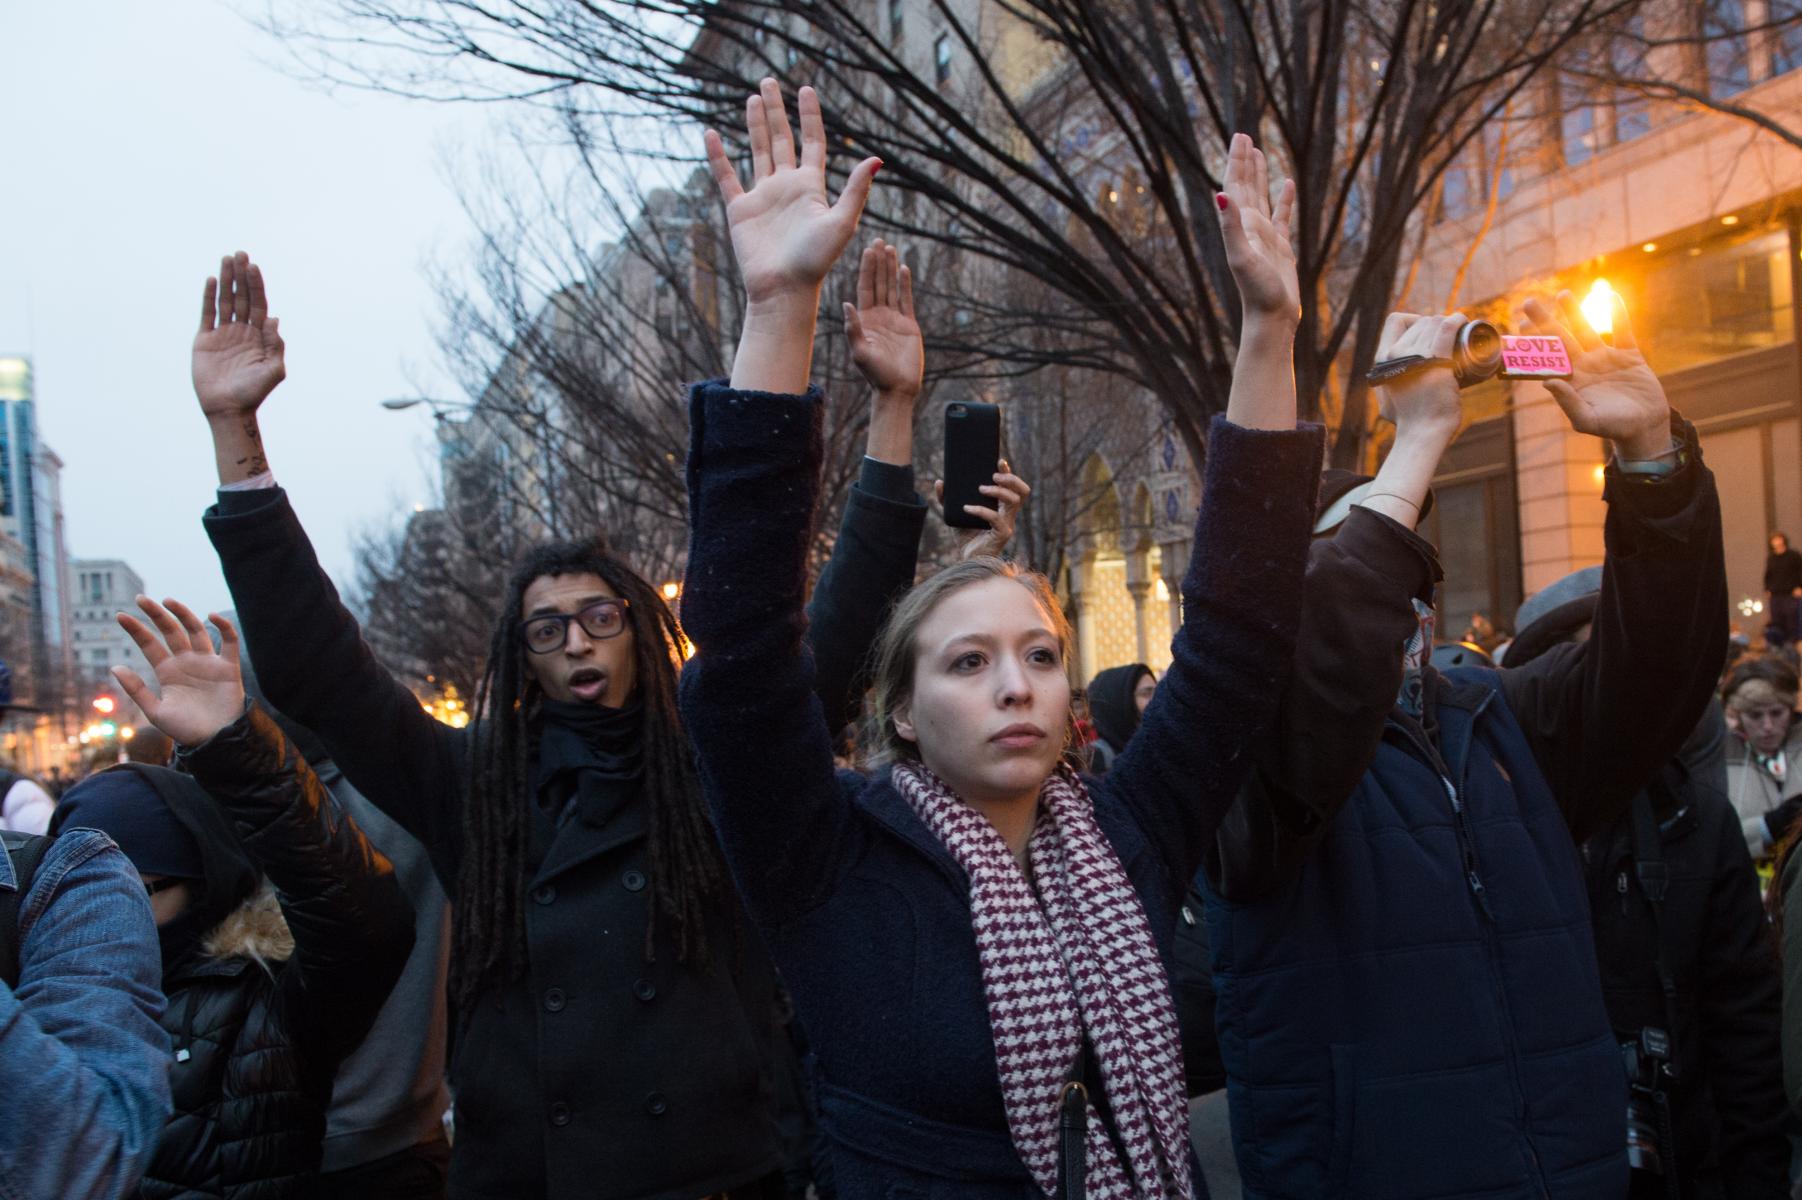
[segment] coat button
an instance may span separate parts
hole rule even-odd
[[[566,997],[562,990],[557,988],[551,988],[545,993],[544,1000],[545,1008],[551,1012],[560,1012],[566,1007]]]
[[[622,883],[626,890],[636,892],[643,890],[647,882],[647,877],[643,872],[633,869],[625,872],[622,877]]]
[[[546,884],[535,888],[532,893],[533,900],[540,905],[550,905],[555,900],[556,890],[554,886]]]
[[[550,1121],[553,1126],[562,1127],[569,1125],[572,1119],[571,1109],[568,1104],[559,1101],[552,1104],[549,1111]]]
[[[641,978],[636,980],[633,986],[634,995],[641,1001],[650,1001],[657,995],[656,987],[648,980]]]
[[[648,1094],[645,1100],[645,1109],[651,1116],[662,1116],[668,1111],[668,1105],[666,1099],[661,1093],[653,1092]]]

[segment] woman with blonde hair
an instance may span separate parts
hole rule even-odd
[[[1219,214],[1246,317],[1228,412],[1210,430],[1207,476],[1172,667],[1105,782],[1086,782],[1063,759],[1072,742],[1069,626],[1046,579],[991,557],[962,562],[924,581],[900,601],[877,647],[871,772],[834,771],[829,723],[808,694],[812,666],[803,645],[807,555],[822,463],[821,398],[807,383],[820,286],[857,226],[856,200],[827,201],[826,142],[817,96],[803,88],[799,154],[773,80],[746,104],[754,183],[745,188],[716,133],[706,139],[747,293],[747,318],[730,381],[698,385],[691,399],[691,545],[683,618],[699,652],[683,673],[681,704],[728,865],[791,990],[817,1056],[816,1092],[842,1195],[1012,1200],[1051,1195],[1178,1198],[1206,1194],[1188,1144],[1179,1042],[1165,968],[1179,904],[1249,766],[1249,746],[1267,727],[1292,659],[1322,436],[1296,427],[1291,352],[1300,294],[1286,230],[1294,192],[1285,186],[1272,211],[1262,155],[1236,137]]]

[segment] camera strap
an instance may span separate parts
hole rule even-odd
[[[1423,355],[1409,355],[1380,361],[1374,364],[1365,375],[1368,383],[1380,385],[1405,375],[1434,368],[1454,368],[1453,359]]]
[[[1667,1026],[1666,1032],[1672,1046],[1672,1053],[1667,1068],[1671,1077],[1675,1079],[1676,1000],[1676,986],[1670,970],[1664,941],[1661,917],[1669,882],[1668,868],[1663,858],[1658,824],[1647,791],[1642,790],[1635,798],[1631,806],[1632,849],[1637,879],[1651,911],[1655,953],[1655,965],[1663,997]],[[1654,784],[1663,783],[1662,778],[1655,778]]]

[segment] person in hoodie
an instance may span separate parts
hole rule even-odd
[[[1138,728],[1142,715],[1154,696],[1157,684],[1156,674],[1142,662],[1102,670],[1088,684],[1086,695],[1091,718],[1095,727],[1096,739],[1090,746],[1090,772],[1098,776],[1104,775]]]
[[[56,829],[94,828],[110,835],[142,877],[157,925],[168,1004],[161,1020],[171,1039],[174,1114],[165,1127],[137,1194],[148,1200],[311,1200],[315,1195],[333,1081],[339,1064],[365,1037],[413,946],[413,915],[389,864],[341,811],[269,715],[247,701],[238,673],[236,631],[215,615],[224,653],[216,651],[199,619],[183,605],[139,598],[139,606],[158,632],[122,613],[120,622],[156,673],[156,689],[125,667],[114,674],[148,719],[178,744],[180,770],[131,763],[112,768],[71,787],[56,815]]]
[[[1574,430],[1608,439],[1606,557],[1589,640],[1556,646],[1522,668],[1435,670],[1430,663],[1438,554],[1413,531],[1437,464],[1461,425],[1460,394],[1448,364],[1463,317],[1390,316],[1378,356],[1404,365],[1381,391],[1398,433],[1377,480],[1331,538],[1316,541],[1310,556],[1295,669],[1254,772],[1207,860],[1207,915],[1236,1152],[1247,1197],[1622,1197],[1627,1189],[1627,1080],[1602,993],[1578,844],[1612,825],[1654,771],[1674,756],[1705,707],[1724,651],[1726,594],[1718,498],[1692,426],[1672,413],[1617,300],[1612,344],[1603,343],[1565,293],[1555,305],[1528,301],[1527,329],[1562,340],[1576,370],[1549,388]]]

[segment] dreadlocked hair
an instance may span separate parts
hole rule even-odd
[[[645,935],[645,959],[653,960],[660,922],[668,920],[678,959],[706,955],[706,908],[724,895],[727,877],[679,718],[675,689],[683,642],[677,621],[660,594],[598,539],[549,543],[535,548],[513,573],[474,700],[475,720],[461,824],[462,850],[455,901],[451,993],[459,1011],[466,1013],[483,987],[520,977],[527,958],[523,901],[526,883],[526,847],[531,811],[531,725],[542,697],[519,639],[524,593],[535,579],[580,574],[595,574],[625,601],[643,721],[643,796],[647,814],[652,900]]]

